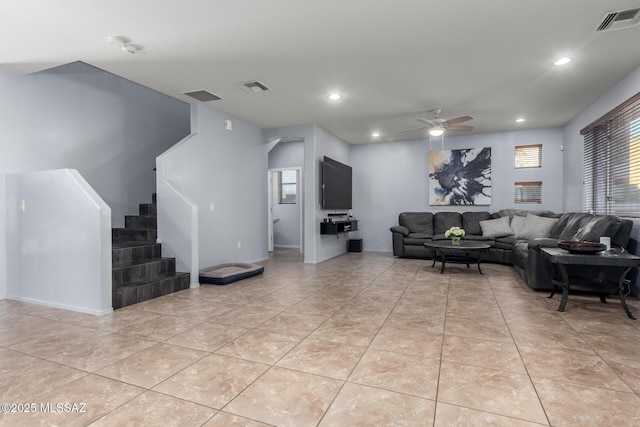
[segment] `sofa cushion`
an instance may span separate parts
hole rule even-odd
[[[515,234],[515,239],[524,239],[526,240],[535,238],[548,237],[553,226],[558,220],[555,218],[547,218],[534,215],[528,214],[520,228]]]
[[[574,236],[572,240],[599,242],[600,237],[606,236],[607,237],[612,237],[616,234],[622,223],[620,219],[614,216],[608,215],[599,215],[592,218],[581,226]]]
[[[431,234],[421,233],[409,233],[408,237],[414,239],[431,239],[433,236]]]
[[[444,234],[445,231],[454,226],[462,227],[462,215],[457,212],[438,212],[434,214],[433,225],[433,234]]]
[[[587,213],[569,213],[564,228],[560,232],[557,237],[560,240],[572,240],[577,231],[581,227],[582,223],[587,221],[593,216]],[[555,230],[553,228],[549,237],[554,237]],[[564,218],[560,218],[559,222],[564,222]]]
[[[495,240],[495,247],[498,248],[506,250],[511,250],[513,245],[515,242],[514,236],[510,235],[511,236],[496,237]]]
[[[482,236],[482,230],[480,226],[479,221],[491,219],[491,213],[484,211],[479,212],[462,212],[462,227],[465,231],[467,235],[475,235]]]
[[[506,216],[496,219],[481,221],[479,222],[482,230],[482,235],[486,237],[500,237],[504,236],[513,235],[513,231],[510,226],[510,220],[509,216]]]
[[[434,234],[433,229],[433,214],[430,212],[404,212],[399,215],[399,225],[406,227],[409,231],[409,233],[413,233]]]
[[[432,239],[428,238],[416,238],[409,236],[411,237],[407,237],[403,238],[403,244],[409,246],[422,246],[425,244],[424,243],[432,241]],[[421,235],[417,233],[413,235]]]

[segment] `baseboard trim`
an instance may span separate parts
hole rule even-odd
[[[7,297],[7,299],[43,306],[84,313],[94,315],[102,315],[114,312],[113,311],[113,307],[109,307],[108,309],[100,310],[93,309],[65,304],[58,303],[31,298],[21,297],[10,296],[12,297]]]

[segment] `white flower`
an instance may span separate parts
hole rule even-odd
[[[453,237],[462,237],[466,235],[465,230],[459,227],[455,226],[449,228],[444,234],[446,238]]]

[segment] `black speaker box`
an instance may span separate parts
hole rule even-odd
[[[362,252],[363,248],[363,240],[361,239],[349,239],[348,242],[348,251],[351,252]]]

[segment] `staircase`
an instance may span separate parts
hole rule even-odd
[[[139,204],[139,216],[125,216],[125,228],[112,228],[112,306],[114,310],[174,292],[189,288],[190,282],[190,273],[175,272],[175,258],[162,258],[161,253],[161,244],[156,243],[157,235],[157,216],[156,193],[152,197],[152,204]]]

